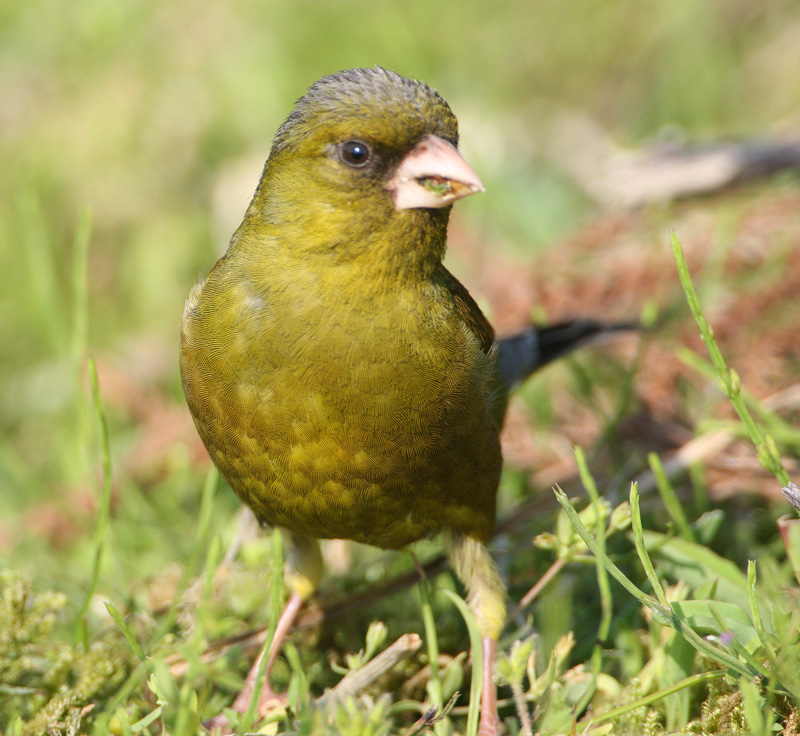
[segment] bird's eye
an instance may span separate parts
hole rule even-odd
[[[365,143],[355,140],[351,140],[345,142],[340,145],[339,152],[340,159],[349,166],[355,168],[360,168],[367,164],[371,158],[371,152],[369,146]]]

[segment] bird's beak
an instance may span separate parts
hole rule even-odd
[[[485,187],[477,176],[460,155],[454,146],[445,140],[435,135],[429,135],[417,144],[402,160],[386,188],[392,194],[396,210],[419,208],[442,208],[461,198],[477,192],[485,191]]]

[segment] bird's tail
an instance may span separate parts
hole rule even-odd
[[[536,371],[552,361],[584,346],[603,342],[619,334],[640,329],[641,325],[635,322],[604,322],[588,319],[577,319],[558,323],[548,326],[531,326],[519,332],[499,339],[496,343],[496,385],[497,399],[494,410],[500,420],[504,416],[509,393]]]

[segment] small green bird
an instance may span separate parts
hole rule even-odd
[[[499,435],[507,387],[553,356],[603,331],[597,323],[583,323],[555,340],[550,353],[534,354],[536,332],[510,340],[497,352],[492,328],[465,288],[442,266],[451,203],[484,187],[458,153],[458,123],[446,102],[429,86],[378,67],[354,69],[327,76],[314,83],[279,129],[254,196],[225,256],[187,298],[181,333],[181,375],[188,405],[209,454],[231,486],[262,522],[283,528],[288,548],[286,579],[291,594],[270,651],[262,703],[270,696],[269,673],[300,606],[318,585],[323,566],[317,538],[348,538],[390,550],[441,532],[452,567],[465,585],[483,638],[484,661],[480,735],[497,733],[496,697],[492,676],[496,642],[505,621],[505,589],[486,546],[492,535],[501,462]],[[247,690],[234,707],[247,707]]]

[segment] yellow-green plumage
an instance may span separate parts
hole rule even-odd
[[[264,521],[312,536],[350,538],[388,548],[398,548],[444,527],[489,539],[493,527],[495,495],[501,463],[497,428],[489,413],[492,374],[491,331],[472,300],[442,265],[448,209],[395,211],[388,196],[370,177],[352,176],[323,152],[341,137],[378,141],[398,158],[426,131],[456,139],[455,119],[439,104],[440,122],[431,126],[427,106],[418,112],[403,99],[386,98],[406,115],[364,116],[366,102],[324,124],[325,114],[305,124],[303,139],[295,143],[293,130],[277,141],[257,193],[225,257],[188,299],[183,325],[182,374],[190,408],[213,459],[238,494]],[[423,105],[433,106],[417,85],[407,87]]]
[[[262,521],[288,529],[291,546],[287,582],[302,599],[312,591],[322,570],[315,538],[346,538],[394,549],[442,530],[457,573],[467,583],[483,634],[496,640],[504,618],[504,590],[484,545],[492,535],[501,459],[493,400],[496,392],[492,330],[468,293],[442,265],[450,206],[398,208],[390,188],[403,161],[426,139],[455,154],[457,123],[445,101],[427,86],[381,69],[360,69],[326,77],[312,86],[278,132],[254,198],[226,254],[187,300],[182,327],[181,372],[187,401],[202,439],[226,480]],[[342,152],[346,141],[358,141],[370,150],[369,166],[350,166]],[[484,708],[484,733],[494,718],[494,700]]]
[[[366,273],[353,285],[333,267],[315,274],[313,267],[280,249],[259,259],[248,257],[248,245],[238,245],[189,299],[184,325],[183,368],[187,397],[199,430],[214,460],[234,489],[263,521],[316,537],[347,538],[395,549],[446,526],[488,540],[493,526],[495,493],[500,466],[497,430],[488,412],[492,360],[466,325],[442,279],[401,281],[396,275],[389,290],[373,275]]]

